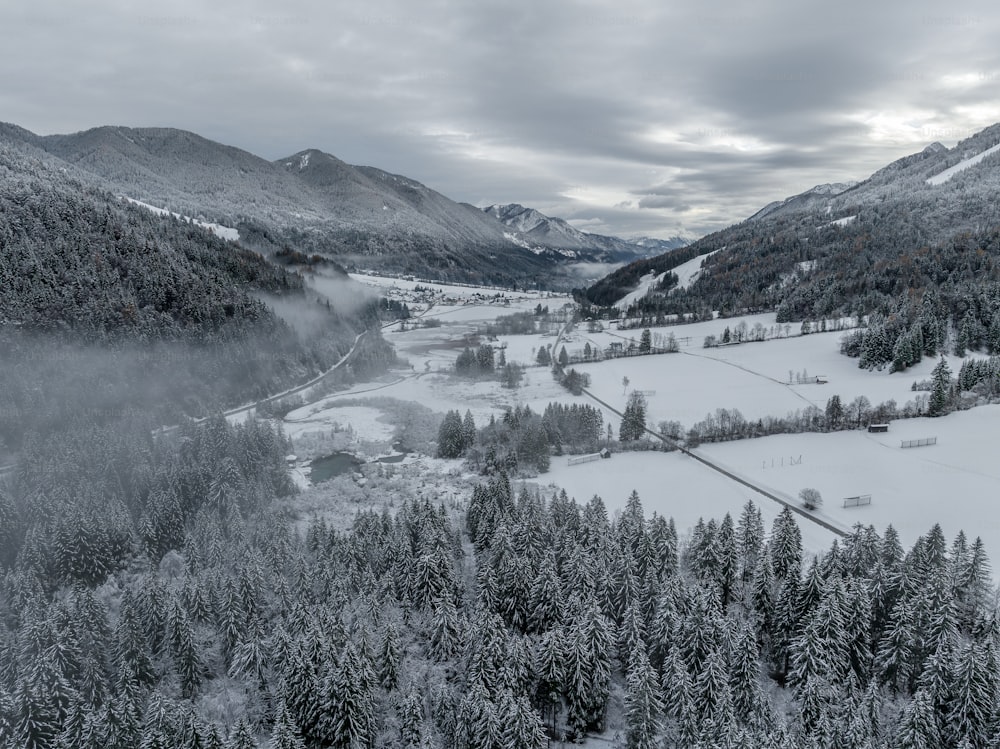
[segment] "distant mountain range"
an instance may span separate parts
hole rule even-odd
[[[878,311],[904,319],[922,298],[941,307],[943,295],[953,295],[954,310],[939,309],[939,318],[963,314],[974,303],[975,330],[987,327],[1000,300],[986,285],[1000,283],[1000,260],[993,249],[1000,222],[1000,124],[995,124],[949,148],[937,142],[889,164],[857,184],[823,184],[762,208],[744,221],[690,243],[688,247],[629,264],[582,292],[580,297],[595,304],[611,305],[635,289],[641,277],[651,273],[662,274],[699,255],[706,256],[703,270],[691,286],[682,290],[663,283],[632,305],[635,314],[708,313],[713,309],[728,315],[775,309],[786,319],[815,319],[820,316]]]
[[[573,263],[621,263],[661,251],[663,244],[639,243],[578,231],[565,222],[516,205],[480,209],[469,204],[456,202],[416,181],[372,167],[350,165],[329,154],[311,148],[273,162],[185,131],[166,128],[101,127],[69,135],[39,136],[15,125],[0,124],[0,143],[22,150],[84,183],[184,215],[239,228],[244,242],[266,254],[291,249],[304,255],[321,254],[349,267],[413,272],[453,280],[506,283],[570,275]],[[666,240],[669,247],[684,240]]]
[[[513,230],[511,239],[529,249],[540,252],[546,249],[555,249],[570,257],[579,257],[582,250],[589,253],[598,252],[610,262],[635,259],[689,244],[693,239],[679,236],[664,240],[646,237],[637,239],[627,240],[612,236],[588,233],[578,230],[563,219],[549,217],[536,210],[514,203],[501,205],[491,205],[482,210]]]

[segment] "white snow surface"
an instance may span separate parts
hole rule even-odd
[[[649,423],[675,419],[688,428],[719,408],[738,409],[745,418],[752,419],[769,415],[781,417],[812,405],[823,410],[829,397],[837,393],[845,404],[859,396],[865,395],[874,405],[893,398],[900,407],[913,398],[912,382],[927,379],[937,361],[930,357],[904,372],[890,374],[887,370],[871,372],[857,368],[857,360],[839,354],[839,343],[843,331],[798,336],[799,325],[791,326],[791,337],[708,349],[701,347],[705,335],[721,336],[725,327],[735,328],[743,320],[751,330],[756,322],[770,330],[776,325],[773,313],[652,329],[653,335],[673,332],[678,339],[682,353],[613,359],[598,363],[576,365],[579,371],[591,374],[591,391],[614,407],[623,410],[630,390],[656,391],[656,395],[647,397]],[[824,376],[828,384],[788,385],[790,369],[794,377],[804,370],[807,376]],[[623,339],[606,332],[584,336],[602,349],[611,341]],[[947,357],[952,371],[957,373],[962,361],[956,357]],[[629,377],[628,392],[623,386],[623,377]],[[637,340],[640,330],[626,332]]]
[[[627,294],[614,305],[618,309],[624,310],[648,294],[651,289],[663,279],[665,273],[647,273],[641,277],[637,288]]]
[[[662,281],[666,273],[649,273],[642,276],[636,289],[626,295],[613,306],[619,309],[624,310],[648,294],[650,290]],[[679,281],[676,288],[684,289],[689,287],[697,278],[700,274],[704,260],[720,250],[713,251],[696,257],[678,266],[671,271],[678,276]]]
[[[941,185],[951,179],[954,175],[980,163],[983,159],[992,154],[1000,151],[1000,143],[997,144],[976,155],[966,159],[925,180],[927,184],[935,186]]]
[[[823,513],[845,527],[857,523],[874,525],[881,533],[891,523],[907,547],[938,522],[949,540],[963,529],[970,541],[980,535],[994,560],[1000,552],[1000,474],[994,438],[1000,418],[1000,405],[989,405],[940,417],[893,421],[888,433],[870,434],[864,431],[787,435],[701,446],[698,451],[753,481],[795,497],[802,488],[811,487],[821,491]],[[843,498],[871,493],[871,505],[844,509]],[[901,441],[937,436],[937,445],[901,449]],[[801,464],[789,465],[791,458],[801,459]]]
[[[336,426],[345,427],[349,425],[356,435],[368,441],[389,441],[393,435],[393,425],[382,419],[384,413],[378,408],[363,406],[337,406],[334,400],[328,408],[326,402],[321,401],[295,410],[286,415],[283,424],[285,435],[293,439],[307,432],[326,431]]]
[[[239,234],[237,229],[195,219],[145,203],[135,199],[123,196],[126,201],[130,203],[144,208],[158,215],[168,215],[197,225],[208,230],[223,239],[230,241],[239,241]]]
[[[844,217],[825,223],[818,228],[823,228],[827,226],[838,226],[842,227],[854,222],[858,215],[853,215]]]
[[[694,258],[676,267],[673,271],[678,277],[679,281],[676,288],[685,289],[689,287],[697,278],[700,274],[704,261],[709,257],[720,251],[724,248],[720,248]]]
[[[728,512],[736,522],[747,501],[752,501],[760,509],[768,531],[783,507],[678,452],[636,452],[613,454],[611,458],[570,466],[567,456],[553,458],[549,472],[535,480],[541,486],[563,489],[582,506],[596,494],[604,501],[610,516],[624,509],[631,490],[637,491],[647,519],[654,513],[674,519],[678,531],[682,536],[696,524],[699,518],[721,520]],[[814,553],[827,549],[837,536],[830,531],[796,516],[803,538],[803,547]],[[753,443],[746,441],[740,444],[746,449]]]

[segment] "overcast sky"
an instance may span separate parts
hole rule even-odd
[[[691,2],[660,0],[596,2],[461,0],[379,0],[362,2],[189,0],[153,3],[100,0],[77,3],[36,0],[0,3],[2,85],[0,89],[0,118],[41,134],[73,132],[100,125],[177,126],[274,160],[309,147],[418,179],[454,199],[482,205],[515,201],[570,220],[582,229],[625,235],[702,234],[744,218],[765,204],[821,183],[862,179],[880,166],[936,140],[949,145],[1000,119],[1000,16],[986,0],[937,3],[890,0]]]

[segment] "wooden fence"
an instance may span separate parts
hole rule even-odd
[[[872,496],[869,494],[850,497],[848,497],[843,500],[843,508],[863,506],[871,504]]]
[[[911,440],[905,440],[901,441],[901,448],[912,448],[933,445],[937,444],[937,436],[933,437]]]

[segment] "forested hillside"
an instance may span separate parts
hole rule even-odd
[[[191,132],[169,128],[100,127],[74,134],[40,136],[11,124],[0,123],[0,145],[29,154],[86,184],[185,215],[247,229],[246,235],[268,233],[288,258],[295,252],[320,255],[347,267],[419,274],[426,278],[498,285],[570,285],[573,261],[611,262],[648,254],[648,249],[621,240],[576,232],[574,239],[564,237],[552,244],[522,236],[492,215],[466,203],[455,202],[418,181],[372,167],[350,165],[330,154],[312,148],[274,161],[206,139]]]
[[[12,150],[0,149],[0,362],[0,449],[16,450],[29,432],[53,429],[82,413],[88,420],[111,421],[130,411],[157,412],[164,423],[175,423],[184,415],[204,415],[211,410],[261,398],[315,375],[345,354],[360,331],[374,328],[355,364],[357,371],[384,366],[390,354],[378,334],[375,302],[337,310],[307,292],[300,277],[277,267],[238,244],[222,240],[202,228],[125,204],[107,193],[81,185],[50,166]],[[282,299],[284,309],[298,309],[324,321],[309,340],[300,336],[262,299]]]
[[[681,252],[694,256],[710,253],[697,279],[687,288],[663,287],[636,301],[625,314],[653,321],[674,313],[702,317],[715,311],[724,316],[776,310],[780,321],[815,320],[840,316],[873,315],[881,352],[870,360],[873,366],[905,365],[906,353],[894,352],[897,345],[910,348],[916,326],[924,330],[920,344],[927,354],[980,348],[995,353],[1000,329],[1000,239],[1000,211],[996,197],[1000,192],[999,156],[995,153],[943,179],[940,175],[995,146],[1000,139],[998,124],[948,149],[938,144],[887,166],[859,184],[837,191],[809,191],[772,207],[743,222],[699,240]],[[624,268],[578,295],[589,304],[609,306],[634,288],[643,272],[670,270],[680,256],[674,252]]]

